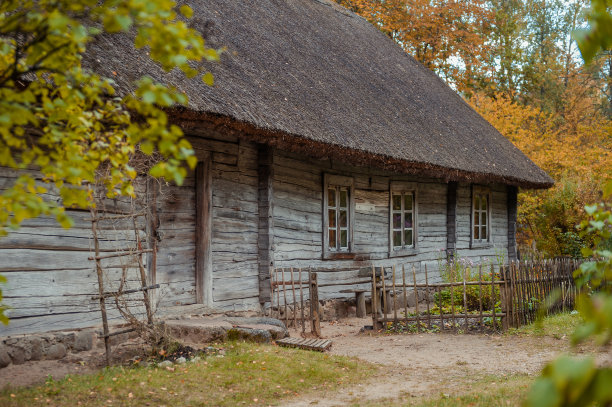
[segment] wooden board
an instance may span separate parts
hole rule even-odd
[[[297,348],[322,352],[326,351],[330,349],[332,345],[332,341],[325,339],[315,339],[301,338],[290,337],[275,341],[279,346]]]

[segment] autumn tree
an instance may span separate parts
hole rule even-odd
[[[464,0],[337,0],[338,3],[360,14],[394,40],[410,54],[450,83],[462,90],[470,88],[478,78],[483,76],[481,69],[488,68],[484,61],[488,53],[488,45],[486,41],[493,15],[485,0],[468,1]]]
[[[177,68],[190,78],[200,75],[205,82],[212,84],[212,76],[207,72],[205,62],[219,60],[219,51],[206,47],[203,37],[186,23],[193,11],[186,5],[179,7],[171,0],[145,1],[139,0],[4,0],[0,4],[0,166],[14,170],[13,181],[0,189],[0,235],[6,234],[9,227],[15,228],[25,219],[42,215],[53,215],[63,226],[70,227],[71,221],[65,214],[65,207],[86,207],[93,204],[90,185],[94,183],[97,170],[104,166],[110,175],[103,180],[110,197],[135,194],[131,181],[138,175],[128,160],[137,151],[150,156],[155,150],[162,158],[151,170],[151,174],[181,183],[186,174],[185,164],[193,167],[196,161],[193,151],[178,127],[170,125],[163,109],[176,104],[187,104],[187,96],[145,76],[134,83],[135,92],[128,94],[118,93],[112,78],[105,78],[83,67],[82,61],[90,43],[100,36],[122,35],[118,40],[133,42],[136,48],[146,48],[147,55],[167,71]],[[59,197],[59,201],[47,198],[50,192]]]

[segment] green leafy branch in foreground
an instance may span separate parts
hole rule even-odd
[[[197,161],[190,145],[179,127],[170,125],[163,109],[176,104],[187,105],[187,96],[144,76],[132,84],[133,94],[121,95],[117,90],[115,82],[83,68],[82,61],[88,45],[101,36],[120,36],[114,40],[132,42],[136,48],[146,48],[146,54],[165,70],[180,69],[188,78],[199,75],[206,84],[213,85],[212,75],[204,69],[205,62],[218,60],[220,51],[206,47],[203,37],[186,23],[193,13],[189,6],[183,5],[178,8],[173,0],[3,0],[0,4],[0,176],[14,178],[11,184],[0,184],[0,237],[7,234],[9,228],[18,228],[24,220],[42,215],[53,215],[63,227],[70,227],[72,222],[64,209],[70,207],[84,208],[93,205],[92,185],[99,173],[107,195],[112,198],[119,195],[134,196],[133,182],[138,171],[130,165],[130,158],[138,152],[150,155],[156,152],[161,159],[149,171],[152,176],[165,178],[181,184],[187,172],[185,162],[193,169]],[[0,305],[0,322],[7,323],[5,308]],[[6,167],[20,172],[5,172]]]
[[[104,181],[109,197],[134,194],[132,183],[138,172],[130,166],[129,159],[137,150],[150,155],[155,149],[163,159],[150,170],[151,175],[172,180],[180,184],[186,175],[185,161],[192,168],[197,163],[194,153],[179,127],[169,124],[163,109],[176,104],[186,105],[188,99],[185,95],[145,77],[133,84],[135,93],[120,96],[113,80],[84,69],[81,64],[88,45],[99,36],[120,36],[117,41],[132,41],[137,48],[147,48],[147,54],[165,70],[179,69],[189,78],[202,73],[202,81],[212,85],[212,76],[203,69],[204,62],[219,60],[219,51],[206,47],[203,37],[183,20],[191,18],[192,10],[184,4],[177,11],[175,2],[170,0],[5,0],[0,3],[0,166],[23,171],[10,186],[0,191],[0,235],[6,234],[9,227],[16,228],[25,219],[43,215],[53,215],[65,228],[72,224],[65,212],[66,207],[86,207],[92,203],[91,192],[86,186],[95,181],[97,171],[103,167],[109,175]],[[49,192],[60,196],[60,201],[46,198]]]
[[[582,255],[595,259],[581,265],[574,275],[578,288],[584,293],[579,297],[578,309],[585,321],[572,334],[572,344],[576,345],[594,336],[599,344],[603,346],[609,344],[612,339],[612,253],[608,248],[612,233],[612,180],[605,187],[603,196],[604,202],[584,208],[589,216],[581,225],[583,233],[591,233],[595,235],[595,245],[593,249],[585,248]],[[593,357],[582,359],[575,359],[568,356],[562,356],[545,367],[541,375],[532,386],[528,400],[528,406],[546,407],[561,406],[612,405],[612,367],[598,367]]]

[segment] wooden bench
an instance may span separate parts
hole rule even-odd
[[[340,291],[340,293],[354,293],[356,298],[356,313],[357,317],[362,318],[366,318],[366,308],[365,293],[370,290],[362,289],[345,289]]]

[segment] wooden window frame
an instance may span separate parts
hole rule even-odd
[[[354,235],[355,205],[354,182],[353,177],[349,176],[330,174],[324,174],[323,181],[323,246],[322,255],[323,259],[352,259],[355,257],[354,250]],[[346,188],[348,195],[348,206],[347,210],[348,214],[348,218],[346,230],[347,230],[348,247],[344,249],[330,249],[329,244],[329,218],[328,191],[330,187],[339,189]],[[336,220],[336,228],[339,232],[341,228]],[[339,195],[336,195],[337,204],[339,204]],[[337,239],[340,239],[339,234],[337,231]],[[336,214],[339,212],[336,209]]]
[[[491,233],[492,229],[492,196],[490,188],[473,185],[472,188],[470,208],[470,236],[471,248],[488,248],[492,247]],[[483,209],[475,209],[476,196],[485,196],[487,200],[487,207],[485,212],[487,217],[486,230],[487,235],[486,239],[475,239],[474,230],[476,226],[475,221],[475,212],[478,210],[481,214]],[[479,216],[479,222],[478,226],[481,228],[482,224],[480,220],[482,216]]]
[[[396,257],[416,255],[418,252],[418,190],[416,182],[407,182],[393,181],[390,183],[389,194],[389,225],[388,229],[389,247],[389,257]],[[412,216],[413,244],[410,246],[404,246],[398,247],[394,246],[393,237],[394,228],[393,225],[393,195],[398,193],[402,195],[402,208],[400,212],[402,213],[402,230],[402,241],[404,238],[404,225],[403,221],[406,211],[404,207],[404,201],[403,196],[406,194],[412,194],[413,201],[412,206]]]

